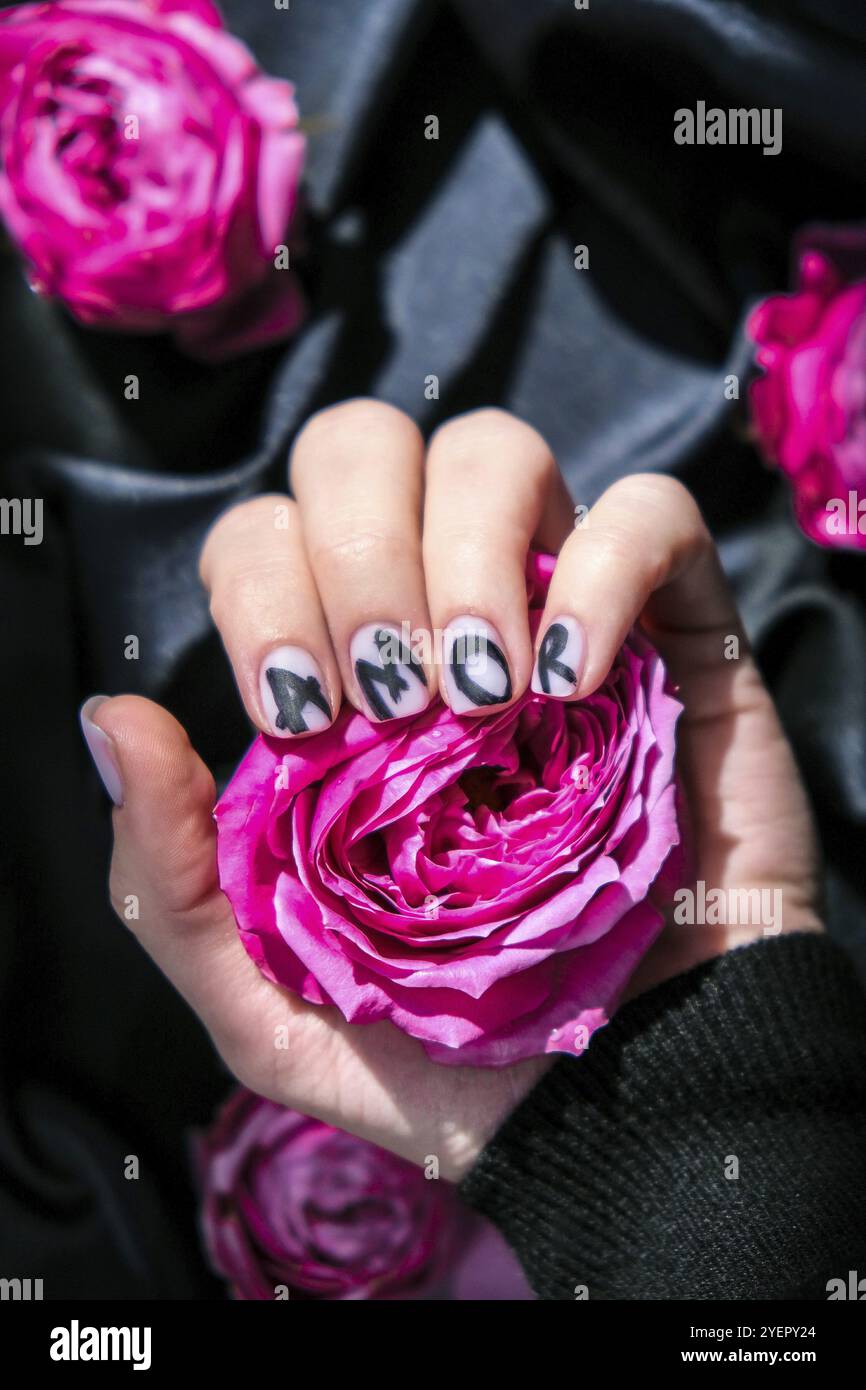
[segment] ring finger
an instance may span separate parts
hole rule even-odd
[[[454,418],[434,433],[428,452],[424,536],[426,582],[432,620],[442,632],[441,694],[456,714],[484,714],[521,696],[529,681],[532,661],[525,579],[526,555],[531,544],[556,552],[571,528],[572,510],[565,485],[544,439],[529,425],[499,409],[483,409]]]

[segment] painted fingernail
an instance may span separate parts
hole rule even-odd
[[[94,764],[105,788],[113,803],[118,807],[123,805],[123,790],[114,743],[108,734],[93,722],[92,716],[101,704],[110,697],[103,695],[96,695],[89,698],[80,709],[80,722],[83,735]]]
[[[453,619],[446,628],[443,637],[443,654],[445,666],[445,683],[448,702],[455,713],[464,713],[508,702],[512,695],[512,682],[503,642],[495,628],[484,619],[467,615]]]
[[[399,628],[389,623],[369,623],[357,630],[350,642],[350,658],[360,690],[372,717],[380,721],[419,713],[428,705],[430,696],[424,668],[404,641]]]
[[[321,670],[314,658],[303,648],[285,645],[274,650],[263,659],[260,675],[260,694],[263,708],[270,727],[275,735],[283,737],[310,732],[318,732],[331,725],[332,715]]]
[[[586,657],[586,635],[582,624],[570,616],[564,615],[556,618],[548,627],[541,642],[531,681],[532,692],[560,697],[567,697],[575,692],[582,674]]]

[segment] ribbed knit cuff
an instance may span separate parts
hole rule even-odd
[[[827,1282],[857,1268],[866,1276],[866,997],[844,952],[825,936],[803,933],[763,940],[706,963],[634,999],[594,1038],[583,1057],[560,1059],[494,1136],[461,1186],[463,1199],[494,1222],[517,1253],[536,1293],[546,1299],[827,1298]]]

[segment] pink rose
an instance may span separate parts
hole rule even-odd
[[[812,228],[798,238],[799,287],[793,294],[769,297],[754,310],[746,327],[759,346],[757,360],[765,374],[751,386],[751,405],[761,444],[768,459],[780,467],[793,484],[797,520],[805,533],[821,545],[866,548],[866,228]]]
[[[207,1251],[216,1270],[229,1281],[237,1299],[273,1300],[284,1287],[290,1298],[343,1300],[419,1298],[441,1292],[445,1272],[458,1247],[461,1219],[476,1220],[460,1208],[453,1190],[446,1182],[425,1178],[422,1169],[349,1134],[242,1090],[232,1096],[198,1146],[197,1156],[202,1194],[201,1223]]]
[[[644,637],[635,631],[600,688],[582,703],[566,703],[527,693],[510,708],[483,718],[457,717],[437,701],[415,718],[376,726],[346,706],[331,728],[288,749],[283,739],[257,738],[216,808],[220,881],[234,909],[244,945],[266,975],[315,1004],[336,1005],[351,1023],[386,1019],[421,1041],[436,1061],[497,1066],[549,1051],[581,1051],[593,1029],[605,1023],[633,969],[659,931],[663,917],[654,901],[679,839],[674,769],[675,727],[681,706],[667,690],[662,660]],[[532,623],[537,626],[553,558],[532,556],[528,570]]]
[[[295,328],[303,312],[298,288],[290,272],[275,267],[278,246],[285,246],[305,152],[290,84],[263,76],[246,47],[222,29],[219,13],[209,0],[62,0],[53,4],[25,5],[0,12],[0,213],[29,263],[32,284],[39,292],[59,298],[82,324],[139,332],[172,331],[181,347],[201,357],[218,358],[285,335]]]
[[[517,1257],[494,1226],[485,1219],[466,1211],[469,1222],[467,1241],[454,1262],[447,1285],[447,1297],[453,1301],[533,1301],[535,1296],[527,1281]]]

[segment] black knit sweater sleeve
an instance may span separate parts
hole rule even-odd
[[[561,1058],[495,1135],[461,1186],[463,1198],[495,1223],[518,1254],[534,1291],[543,1299],[827,1299],[827,1281],[866,1269],[866,997],[843,951],[824,936],[798,934],[763,940],[696,968],[629,1002],[593,1040],[582,1058]]]

